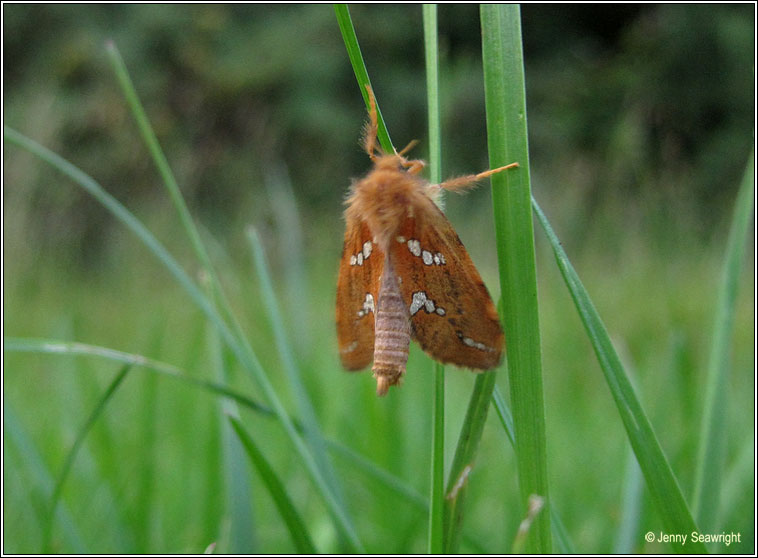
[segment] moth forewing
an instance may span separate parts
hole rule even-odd
[[[374,322],[379,290],[379,279],[381,275],[384,261],[384,254],[374,243],[368,225],[358,220],[349,220],[347,223],[337,285],[336,316],[339,353],[342,364],[347,370],[359,370],[365,368],[372,362],[374,355]]]
[[[500,363],[504,342],[504,336],[494,304],[479,274],[451,224],[430,199],[419,207],[402,224],[389,251],[399,282],[399,287],[409,311],[412,334],[424,351],[438,361],[477,370],[491,369]]]

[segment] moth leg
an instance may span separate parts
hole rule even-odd
[[[482,179],[505,170],[518,167],[520,165],[516,162],[499,168],[489,170],[473,175],[467,175],[450,179],[438,185],[438,187],[449,191],[462,190],[473,186],[477,182]]]
[[[422,160],[409,160],[411,161],[406,161],[402,164],[407,167],[407,172],[410,174],[417,174],[426,167],[426,163]]]

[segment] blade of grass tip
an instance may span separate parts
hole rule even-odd
[[[310,326],[313,322],[310,286],[307,251],[302,219],[293,187],[286,165],[280,158],[272,154],[268,156],[269,163],[264,170],[264,183],[276,226],[277,248],[279,253],[288,255],[284,260],[284,305],[285,315],[295,316],[288,324],[293,331],[292,335],[298,340],[295,349],[300,356],[311,355],[313,347],[312,332]]]
[[[643,474],[654,504],[664,525],[664,533],[690,533],[699,531],[685,501],[678,483],[627,376],[600,317],[550,225],[536,201],[532,199],[534,210],[552,248],[559,268],[592,344],[608,385],[614,398],[631,445]],[[688,537],[684,544],[671,543],[675,551],[685,553],[707,553],[705,545]]]
[[[343,534],[353,550],[360,551],[362,546],[353,527],[343,509],[333,496],[307,446],[299,435],[255,354],[244,336],[240,334],[235,335],[208,299],[158,240],[138,219],[88,175],[58,155],[5,125],[3,134],[6,140],[27,150],[66,175],[92,195],[133,232],[162,263],[216,328],[224,342],[231,350],[244,369],[248,371],[257,383],[302,459],[307,470],[323,499],[338,530]]]
[[[364,61],[360,49],[348,6],[345,4],[335,4],[334,6],[336,17],[346,48],[348,55],[367,108],[369,107],[369,99],[366,85],[370,85],[370,82]],[[376,107],[378,126],[377,135],[381,146],[387,153],[392,153],[394,149],[377,100]]]
[[[550,509],[552,533],[558,552],[562,554],[576,554],[575,549],[561,518],[556,508],[553,504]],[[502,395],[496,385],[493,392],[492,401],[494,405],[502,427],[506,434],[512,447],[515,448],[515,442],[512,416]]]
[[[319,422],[301,377],[299,368],[296,364],[293,348],[287,340],[287,336],[262,245],[255,228],[248,227],[246,233],[250,245],[262,295],[265,310],[273,330],[276,346],[294,397],[305,436],[313,451],[313,455],[338,502],[344,507],[344,498],[341,487],[327,454],[322,432],[318,426]]]
[[[491,169],[518,161],[519,168],[491,176],[501,295],[503,303],[511,402],[515,429],[516,453],[522,509],[525,516],[531,495],[541,496],[546,510],[550,509],[547,474],[544,399],[543,395],[534,238],[532,220],[523,57],[519,6],[515,5],[487,5],[481,6],[482,47],[489,156]],[[534,518],[525,541],[525,551],[533,553],[550,553],[552,549],[550,514],[543,511]]]
[[[714,529],[718,513],[726,438],[726,428],[725,419],[728,414],[727,387],[731,365],[729,352],[733,334],[736,300],[749,226],[753,208],[754,190],[754,162],[752,153],[747,164],[734,209],[731,227],[729,233],[719,289],[708,365],[704,405],[700,432],[693,502],[693,509],[700,527],[707,530]]]
[[[43,533],[46,527],[50,510],[49,504],[54,488],[54,481],[44,461],[30,436],[26,433],[7,401],[3,398],[2,408],[3,425],[4,474],[8,474],[8,450],[15,450],[18,455],[23,466],[23,473],[30,477],[31,490],[27,490],[28,499],[38,519],[38,524]],[[73,518],[63,501],[56,508],[56,514],[55,521],[61,525],[63,536],[68,549],[77,554],[89,554],[88,550]]]
[[[454,457],[450,470],[446,491],[444,517],[444,541],[446,554],[452,554],[457,552],[461,535],[463,506],[468,476],[473,469],[476,455],[489,408],[496,377],[496,373],[492,371],[477,373],[473,390],[458,440]]]
[[[445,367],[439,363],[433,363],[435,383],[432,417],[433,428],[430,466],[430,500],[428,542],[427,550],[429,554],[442,554],[444,547],[444,487],[445,385]],[[441,183],[441,140],[439,108],[438,57],[437,17],[436,4],[424,4],[422,8],[424,36],[427,91],[429,138],[430,149],[429,162],[431,183]]]
[[[239,419],[229,415],[229,420],[244,448],[251,462],[255,467],[269,492],[281,516],[285,523],[298,552],[305,554],[315,554],[316,550],[313,544],[305,524],[286,492],[284,485],[274,470],[265,458]]]
[[[132,366],[124,365],[106,389],[87,419],[80,429],[67,455],[62,468],[57,477],[52,494],[48,519],[43,532],[43,553],[50,553],[52,550],[50,546],[55,516],[65,481],[81,446],[85,438],[111,398],[125,378]]]

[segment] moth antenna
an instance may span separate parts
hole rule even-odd
[[[473,187],[478,181],[485,178],[508,169],[516,168],[520,165],[516,162],[494,169],[489,170],[473,175],[467,175],[450,179],[435,186],[450,191],[458,191]]]
[[[364,130],[363,147],[373,162],[376,158],[376,143],[378,127],[378,122],[375,97],[371,86],[367,84],[365,87],[367,91],[369,99],[369,122],[366,123]]]
[[[398,155],[402,156],[405,154],[418,144],[420,142],[419,141],[415,139],[411,141],[400,151],[395,153]]]

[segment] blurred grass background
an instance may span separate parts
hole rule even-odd
[[[325,432],[427,494],[433,379],[430,363],[414,348],[405,385],[385,400],[376,400],[370,374],[346,375],[339,370],[333,326],[334,289],[342,239],[341,201],[350,179],[368,170],[368,160],[357,144],[365,112],[330,5],[4,5],[4,123],[43,144],[88,172],[146,223],[193,274],[199,270],[109,67],[103,44],[109,38],[118,45],[150,118],[252,345],[289,409],[293,408],[244,237],[245,225],[253,223],[261,234],[306,386]],[[522,8],[533,191],[555,228],[630,369],[635,371],[640,395],[686,496],[691,496],[705,373],[721,265],[734,199],[754,137],[754,7],[747,5],[526,6]],[[4,335],[81,341],[156,358],[208,379],[212,360],[204,319],[145,249],[88,195],[29,154],[6,144],[3,193]],[[63,502],[82,548],[94,552],[198,552],[219,540],[219,551],[229,550],[221,466],[220,398],[134,369],[85,442],[63,491]],[[544,238],[536,231],[551,494],[577,550],[608,552],[616,548],[628,447],[618,415]],[[55,477],[82,424],[119,367],[96,359],[5,353],[3,404],[33,445],[41,466]],[[356,5],[351,13],[377,96],[394,141],[422,140],[414,155],[426,157],[425,79],[420,6]],[[480,171],[487,162],[478,10],[475,6],[445,5],[439,11],[443,176]],[[713,549],[732,553],[753,551],[754,246],[751,242],[738,298],[727,413],[727,486],[717,529],[742,533],[742,543]],[[463,551],[503,552],[510,548],[519,521],[514,458],[501,430],[490,419],[470,481]],[[403,503],[339,457],[333,458],[365,548],[379,552],[422,552],[426,536],[425,513]],[[246,413],[244,419],[281,476],[322,552],[339,549],[336,534],[280,427],[268,418]],[[4,443],[4,552],[38,552],[42,499],[26,453]],[[497,282],[489,193],[484,186],[464,197],[447,197],[447,212],[492,291]],[[294,548],[258,478],[252,475],[251,552],[287,552]],[[447,448],[452,449],[473,381],[469,373],[447,373]],[[669,547],[644,544],[643,534],[660,526],[643,493],[632,551],[669,551]],[[56,526],[53,551],[76,551],[61,525]],[[257,396],[249,378],[232,367],[234,386]]]

